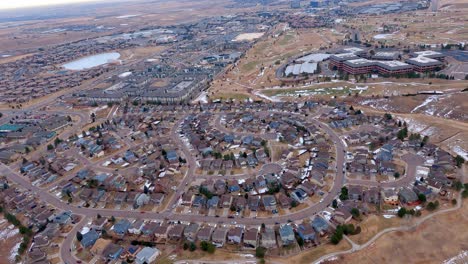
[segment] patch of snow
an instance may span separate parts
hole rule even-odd
[[[196,103],[196,102],[200,102],[204,104],[208,103],[208,99],[207,94],[204,90],[193,102]]]
[[[383,39],[388,39],[394,36],[393,34],[378,34],[374,36],[373,37],[373,38],[378,40]]]
[[[412,113],[413,113],[419,109],[433,102],[438,100],[437,96],[429,96],[424,102],[414,108],[411,112]]]
[[[338,260],[338,257],[331,257],[329,258],[328,258],[317,263],[318,264],[322,263],[324,261],[328,261],[326,262]]]
[[[232,41],[236,42],[243,41],[251,41],[259,38],[263,36],[265,34],[262,32],[259,32],[255,33],[244,33],[240,34],[233,39]]]
[[[253,94],[264,99],[268,100],[272,102],[281,102],[281,100],[277,98],[268,96],[258,91],[254,91]]]
[[[127,15],[124,15],[116,17],[116,18],[121,19],[136,17],[140,16],[140,14],[131,14]]]
[[[12,225],[11,225],[7,227],[9,228],[3,229],[5,230],[0,231],[0,240],[5,240],[10,238],[18,234],[19,232],[19,230]]]
[[[11,264],[12,263],[16,263],[15,258],[16,260],[16,256],[18,253],[18,251],[20,247],[20,244],[23,242],[19,242],[11,249],[11,253],[9,257],[8,258]]]
[[[442,262],[442,264],[456,264],[467,263],[468,259],[468,250],[464,250],[466,251],[463,251],[457,255],[453,257]]]
[[[132,75],[132,72],[125,72],[117,76],[120,78],[124,78],[129,76]]]
[[[452,151],[456,153],[456,154],[461,156],[466,160],[468,160],[468,152],[461,147],[457,145],[457,146],[452,147]]]

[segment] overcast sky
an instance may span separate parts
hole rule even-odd
[[[0,9],[9,9],[25,7],[44,6],[49,5],[62,4],[71,3],[84,2],[88,2],[97,1],[95,0],[0,0]]]

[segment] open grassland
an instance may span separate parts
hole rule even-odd
[[[269,33],[255,43],[251,49],[242,57],[236,65],[227,70],[224,74],[214,81],[208,95],[210,98],[225,97],[221,94],[230,94],[234,93],[247,94],[254,90],[281,85],[280,81],[276,79],[275,74],[276,70],[283,64],[293,57],[316,51],[321,47],[328,47],[330,43],[341,37],[327,29],[289,29],[286,24],[280,23],[274,28],[270,29]]]
[[[283,258],[266,258],[268,264],[271,259],[271,262],[276,263],[284,263],[307,264],[312,263],[316,260],[322,256],[335,252],[347,250],[351,249],[351,245],[345,240],[342,240],[338,245],[334,245],[330,243],[323,244],[313,248],[302,251],[299,253],[292,256],[288,256]]]
[[[463,207],[456,211],[436,216],[426,221],[418,227],[415,231],[407,232],[395,232],[389,233],[383,236],[367,248],[361,251],[340,257],[336,260],[327,262],[328,263],[357,263],[361,264],[388,263],[440,263],[468,249],[468,234],[466,231],[466,224],[468,221],[468,206],[465,199]],[[466,263],[466,259],[457,263]]]
[[[457,44],[461,42],[465,42],[468,38],[468,29],[465,24],[468,18],[468,4],[464,1],[440,1],[438,12],[434,13],[430,7],[430,9],[398,14],[389,14],[368,16],[364,15],[354,18],[348,19],[343,23],[344,27],[350,27],[359,29],[364,42],[368,41],[374,44],[395,45],[400,47],[417,45],[422,44],[435,44],[452,43]],[[391,33],[383,39],[375,39],[373,37],[381,33]],[[382,32],[384,27],[388,27],[388,32]]]

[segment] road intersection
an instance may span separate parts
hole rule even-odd
[[[106,217],[126,218],[176,221],[187,222],[235,223],[248,226],[268,225],[298,221],[308,218],[326,209],[339,194],[344,184],[358,184],[364,186],[397,187],[405,185],[414,180],[410,175],[414,175],[416,166],[422,162],[421,157],[411,154],[402,157],[408,164],[406,175],[397,181],[380,184],[376,182],[356,180],[346,180],[345,173],[345,161],[346,145],[336,132],[331,129],[328,125],[312,117],[307,118],[304,125],[310,131],[318,127],[326,133],[335,146],[335,176],[333,185],[329,192],[325,193],[321,201],[306,208],[287,215],[277,215],[273,217],[262,217],[248,218],[238,217],[234,218],[175,213],[171,211],[177,204],[189,183],[193,181],[196,176],[197,162],[188,145],[181,138],[179,133],[181,124],[186,120],[184,115],[173,127],[170,135],[180,148],[187,162],[187,170],[179,186],[164,211],[158,212],[144,212],[133,210],[123,210],[79,207],[69,204],[50,192],[50,188],[42,188],[32,185],[30,181],[18,172],[17,166],[8,166],[0,163],[0,174],[5,175],[11,181],[31,191],[41,200],[61,210],[69,211],[82,216],[83,220],[76,224],[63,243],[61,250],[61,257],[65,262],[72,263],[77,260],[70,252],[76,231],[81,229],[87,220],[100,215]],[[71,129],[67,129],[59,136],[64,139],[76,131],[76,127],[84,126],[88,117],[79,114],[79,122]],[[299,119],[304,118],[301,114],[293,113]],[[285,113],[275,111],[277,115]],[[98,164],[94,162],[86,165]]]

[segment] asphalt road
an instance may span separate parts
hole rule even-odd
[[[308,117],[304,125],[311,130],[315,128],[308,124],[319,127],[328,134],[336,149],[336,173],[334,183],[330,191],[324,195],[321,201],[307,208],[288,215],[279,215],[271,217],[246,218],[238,217],[234,218],[209,216],[188,214],[178,214],[170,212],[172,208],[177,202],[191,181],[196,177],[195,172],[197,164],[195,158],[188,147],[179,136],[178,129],[185,118],[181,118],[174,126],[171,132],[171,136],[180,147],[188,164],[188,169],[181,183],[169,203],[165,211],[161,212],[147,212],[109,209],[89,208],[76,207],[72,205],[68,204],[49,192],[49,188],[40,188],[32,185],[30,181],[5,164],[0,164],[0,174],[6,175],[9,180],[18,184],[31,191],[41,200],[61,210],[69,210],[76,214],[82,215],[83,219],[80,223],[76,225],[67,237],[61,248],[61,256],[65,262],[72,263],[76,263],[76,260],[70,252],[71,245],[75,236],[76,231],[80,229],[85,223],[84,219],[94,217],[98,214],[107,217],[113,216],[119,218],[129,218],[155,220],[167,220],[191,222],[231,223],[242,224],[248,226],[254,225],[257,226],[262,224],[271,225],[292,221],[296,221],[308,218],[328,207],[340,192],[342,187],[345,183],[344,163],[345,159],[344,155],[346,151],[345,145],[341,138],[327,125],[315,119]],[[414,175],[416,166],[422,162],[421,157],[411,154],[403,156],[408,164],[413,164],[407,168],[407,175]],[[411,177],[403,177],[399,181],[389,182],[385,187],[396,187],[408,184],[413,180]],[[361,184],[365,186],[372,186],[377,183],[366,181],[359,182],[355,180],[349,183],[357,184]],[[299,114],[292,114],[302,118],[304,117]],[[284,114],[279,111],[278,114]],[[72,133],[72,130],[67,133]]]

